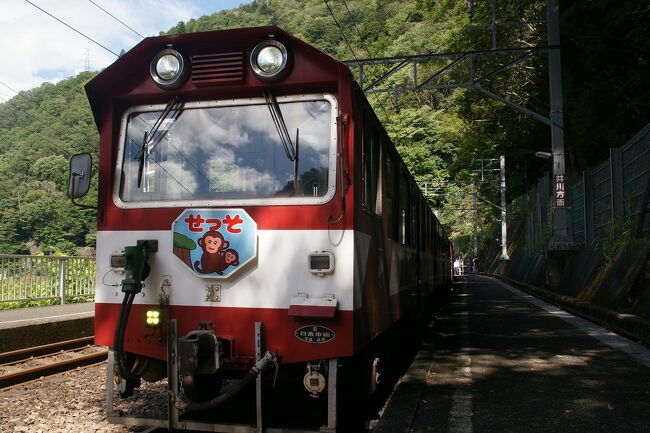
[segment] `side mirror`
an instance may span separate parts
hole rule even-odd
[[[70,159],[70,167],[67,196],[72,200],[83,197],[87,194],[90,185],[92,161],[91,155],[87,153],[73,155]]]

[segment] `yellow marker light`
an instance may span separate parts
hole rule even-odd
[[[146,317],[145,322],[146,326],[151,327],[156,327],[160,325],[161,323],[162,312],[159,310],[147,310],[146,313]]]

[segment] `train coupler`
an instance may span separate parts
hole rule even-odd
[[[185,337],[179,338],[177,342],[178,358],[178,371],[185,395],[193,401],[203,400],[206,386],[213,388],[210,393],[219,393],[220,379],[214,376],[221,367],[223,356],[223,346],[212,330],[203,329],[189,332]]]
[[[195,374],[214,374],[221,366],[223,354],[223,345],[212,331],[206,330],[196,330],[189,333],[184,337],[178,338],[179,373],[183,376]]]

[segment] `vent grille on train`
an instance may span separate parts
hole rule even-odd
[[[242,81],[244,77],[244,52],[232,52],[228,53],[197,55],[192,56],[192,83],[197,86],[207,86],[239,81]]]

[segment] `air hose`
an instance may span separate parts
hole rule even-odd
[[[135,246],[127,246],[124,251],[125,269],[126,274],[122,284],[122,290],[125,294],[121,306],[114,337],[114,349],[116,353],[116,364],[120,377],[127,380],[136,381],[140,379],[139,375],[132,371],[133,367],[129,365],[126,353],[124,350],[124,340],[128,321],[132,305],[134,301],[136,294],[142,290],[142,282],[146,279],[149,274],[151,269],[148,262],[149,254],[158,250],[158,244],[157,240],[138,240]]]
[[[128,364],[124,350],[124,338],[132,304],[135,297],[135,293],[125,293],[121,307],[117,325],[115,330],[114,343],[114,349],[116,353],[116,364],[120,377],[127,380],[139,380],[139,376],[133,374]]]
[[[229,400],[242,391],[260,374],[272,365],[277,366],[277,357],[273,352],[267,351],[263,357],[249,371],[238,383],[230,387],[223,393],[211,400],[199,403],[192,403],[183,408],[185,412],[194,412],[212,409],[220,405]]]

